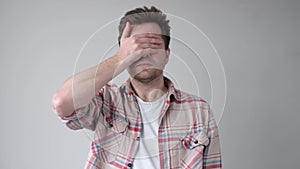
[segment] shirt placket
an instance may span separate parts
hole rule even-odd
[[[159,154],[160,164],[160,168],[164,168],[166,169],[170,168],[168,154],[168,150],[167,152],[168,146],[164,141],[161,141],[165,138],[163,138],[164,133],[161,132],[164,131],[160,129],[166,127],[166,124],[162,123],[170,105],[170,95],[168,95],[168,96],[163,109],[159,122],[159,134],[158,132],[159,139],[158,137],[159,145]]]
[[[134,159],[135,155],[137,152],[140,142],[141,133],[142,129],[141,119],[140,110],[135,95],[131,95],[127,98],[133,102],[128,102],[132,104],[129,106],[125,106],[131,109],[124,110],[128,113],[130,113],[130,115],[134,120],[129,121],[129,128],[123,141],[123,146],[121,146],[119,155],[116,159],[115,162],[115,166],[117,166],[121,168],[132,168],[133,166]]]

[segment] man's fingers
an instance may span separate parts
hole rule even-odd
[[[148,56],[150,54],[156,54],[162,52],[164,52],[164,50],[159,49],[148,48],[140,50],[140,55],[141,53],[142,57]]]
[[[126,24],[121,37],[121,40],[129,37],[131,32],[131,26],[129,22],[126,22]]]
[[[163,40],[161,39],[156,38],[142,37],[143,38],[139,38],[137,39],[138,43],[149,43],[158,44],[162,44],[163,42]]]
[[[164,46],[164,42],[160,34],[149,33],[146,33],[142,34],[137,34],[133,35],[136,40],[136,44],[137,43],[144,46],[144,44],[148,44],[151,46],[145,47],[142,48],[146,48],[154,46],[155,48],[160,46],[160,47]]]
[[[162,44],[148,43],[144,43],[139,45],[140,49],[145,49],[149,48],[156,49],[162,49],[163,47],[163,45]]]
[[[162,35],[161,34],[151,33],[144,33],[140,34],[136,34],[132,35],[135,37],[142,38],[153,38],[162,39]]]

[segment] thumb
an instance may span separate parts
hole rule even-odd
[[[121,40],[129,37],[131,32],[131,27],[130,22],[126,22],[126,24],[121,37]]]

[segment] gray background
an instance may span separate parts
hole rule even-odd
[[[225,1],[217,0],[209,1],[166,1],[153,3],[165,12],[185,18],[201,29],[215,45],[223,63],[227,80],[227,97],[224,114],[219,124],[223,157],[223,165],[225,169],[280,168],[299,168],[300,137],[298,120],[300,115],[299,93],[300,53],[300,0],[267,0],[261,1],[229,0]],[[60,1],[29,1],[1,0],[0,5],[0,62],[1,86],[0,91],[1,117],[0,168],[7,169],[40,169],[66,168],[79,169],[83,168],[88,155],[90,140],[84,131],[75,132],[66,128],[51,110],[51,96],[56,91],[66,78],[76,71],[92,65],[90,61],[82,61],[75,69],[76,59],[81,49],[89,37],[98,29],[105,24],[120,17],[129,9],[152,4],[151,2],[127,1],[113,1],[107,2],[78,0]],[[210,97],[205,73],[203,73],[203,82],[199,88],[201,95],[209,101]],[[116,41],[117,28],[109,30],[107,42]],[[181,89],[193,92],[193,88],[189,88],[183,84]],[[99,62],[104,55],[99,45]],[[184,79],[184,75],[179,72],[178,81]],[[170,69],[180,65],[175,61]]]

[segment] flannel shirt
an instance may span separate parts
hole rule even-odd
[[[110,169],[114,168],[123,169],[127,169],[132,168],[134,159],[139,145],[140,136],[142,131],[142,126],[141,116],[135,93],[130,83],[130,79],[126,83],[119,87],[113,84],[107,84],[101,89],[87,106],[76,110],[73,114],[67,117],[61,117],[69,128],[76,130],[84,128],[94,131],[96,138],[92,141],[90,153],[85,168],[88,169]],[[159,156],[161,169],[210,169],[221,168],[221,156],[218,129],[212,114],[208,103],[199,97],[185,93],[175,88],[172,82],[164,76],[165,84],[168,88],[167,98],[160,116],[160,121],[158,134]]]

